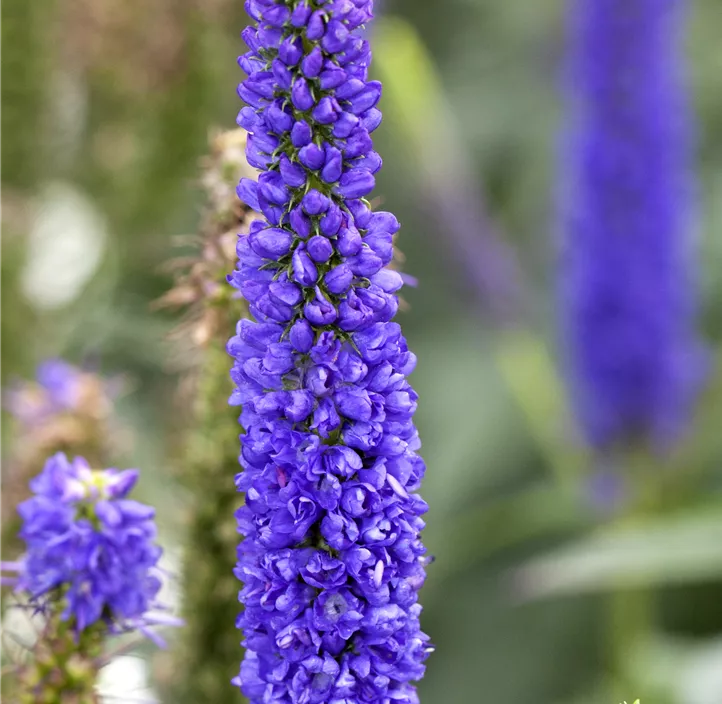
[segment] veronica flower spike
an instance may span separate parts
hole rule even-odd
[[[139,477],[135,470],[92,470],[81,457],[70,461],[61,452],[47,460],[43,472],[29,483],[34,496],[17,507],[23,522],[20,536],[26,544],[26,553],[18,563],[4,563],[3,569],[15,572],[15,590],[46,618],[47,627],[40,637],[30,664],[22,666],[18,674],[28,701],[67,701],[48,697],[67,688],[87,693],[91,702],[95,677],[100,666],[103,641],[106,635],[137,630],[158,640],[150,630],[153,625],[179,625],[175,620],[153,610],[159,608],[157,596],[162,584],[157,564],[162,551],[155,542],[154,509],[126,497]],[[64,662],[70,669],[62,672]]]
[[[295,1],[249,0],[245,9],[257,22],[242,33],[249,50],[239,61],[248,76],[238,91],[248,105],[239,114],[239,124],[250,132],[246,157],[261,173],[257,181],[241,180],[238,196],[265,216],[238,239],[238,268],[228,279],[248,300],[253,320],[242,320],[227,349],[235,359],[231,375],[237,387],[231,401],[242,406],[242,470],[236,487],[247,494],[245,504],[237,513],[239,529],[245,538],[238,550],[237,576],[245,584],[239,596],[245,608],[237,621],[245,636],[246,655],[236,682],[253,704],[410,704],[419,702],[413,683],[421,678],[431,647],[419,624],[418,591],[423,584],[427,559],[419,536],[427,506],[417,493],[425,469],[413,417],[418,398],[406,379],[416,361],[395,321],[402,276],[388,268],[398,222],[390,212],[371,212],[366,200],[382,162],[369,136],[380,123],[380,83],[368,80],[369,46],[360,34],[373,15],[370,0]]]
[[[703,371],[703,356],[694,325],[694,279],[691,265],[692,231],[691,117],[684,86],[681,47],[684,0],[573,0],[571,7],[568,103],[570,108],[565,135],[563,214],[562,305],[573,387],[583,430],[594,448],[607,449],[631,442],[647,442],[658,447],[670,444],[684,425]]]

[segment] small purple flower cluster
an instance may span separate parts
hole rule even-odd
[[[20,535],[27,545],[26,554],[17,567],[18,577],[16,590],[29,595],[35,604],[58,601],[64,604],[63,619],[71,621],[79,633],[102,618],[113,630],[144,629],[155,620],[149,614],[161,585],[156,566],[162,552],[155,542],[154,508],[126,498],[139,477],[136,470],[92,470],[82,457],[69,461],[64,454],[59,453],[47,460],[43,472],[30,482],[34,495],[18,507],[23,523]]]
[[[49,417],[64,412],[77,410],[86,396],[85,389],[90,380],[97,381],[95,377],[60,359],[49,359],[38,365],[35,383],[17,384],[9,389],[6,406],[15,418],[25,425],[33,425],[43,421]]]
[[[565,139],[566,149],[561,293],[574,390],[583,428],[592,444],[599,448],[641,439],[665,446],[677,435],[686,418],[703,370],[703,356],[694,328],[694,288],[690,266],[691,162],[689,111],[683,85],[679,47],[684,3],[679,0],[581,0],[572,4],[569,101],[570,117]]]
[[[250,132],[246,157],[261,172],[257,183],[244,178],[238,186],[239,197],[265,216],[238,240],[239,265],[229,279],[248,301],[255,321],[242,320],[227,349],[235,359],[232,376],[237,388],[230,402],[243,405],[242,472],[236,480],[247,498],[237,515],[242,541],[236,573],[244,585],[240,597],[245,609],[237,621],[245,636],[246,655],[236,682],[253,703],[413,704],[419,700],[411,683],[421,678],[430,647],[419,623],[418,591],[425,579],[425,550],[419,538],[427,505],[416,493],[425,469],[413,420],[417,396],[406,380],[416,361],[393,318],[402,278],[389,268],[398,221],[388,212],[372,212],[364,198],[372,189],[381,160],[372,147],[371,132],[380,124],[380,83],[367,80],[370,51],[359,30],[373,17],[371,0],[247,0],[245,9],[258,23],[242,33],[250,50],[239,60],[248,77],[238,89],[248,106],[239,113],[239,124]]]

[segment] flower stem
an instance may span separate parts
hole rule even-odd
[[[40,701],[49,704],[99,704],[100,700],[95,688],[101,661],[104,625],[96,624],[77,634],[70,621],[63,621],[56,615],[52,615],[39,637],[28,663],[21,666],[17,673],[17,699],[10,699],[21,704],[35,704]]]

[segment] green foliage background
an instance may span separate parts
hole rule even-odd
[[[722,373],[719,362],[722,331],[722,41],[722,4],[717,0],[694,0],[691,5],[688,39],[689,77],[698,116],[700,313],[712,356],[708,384],[687,437],[671,458],[623,457],[612,468],[624,480],[626,500],[616,509],[602,511],[590,501],[589,480],[599,469],[580,444],[565,404],[554,325],[554,153],[561,108],[558,80],[563,49],[562,0],[387,0],[370,40],[376,43],[376,72],[386,83],[376,147],[386,162],[375,193],[404,224],[399,244],[420,286],[404,293],[410,307],[400,318],[419,363],[413,381],[421,397],[417,419],[429,468],[424,493],[431,506],[425,540],[436,558],[423,594],[425,626],[437,648],[420,691],[424,704],[606,704],[636,697],[653,704],[721,704],[722,698],[722,435],[719,431]],[[197,167],[210,129],[234,126],[240,29],[246,24],[240,0],[4,0],[2,7],[3,276],[2,325],[3,378],[32,375],[36,362],[51,355],[95,363],[106,373],[123,373],[128,384],[117,410],[135,437],[116,462],[142,468],[141,497],[158,504],[162,538],[173,554],[183,547],[183,513],[189,498],[177,483],[187,413],[176,401],[183,372],[165,335],[178,321],[149,307],[171,285],[162,263],[179,254],[172,237],[197,231],[201,204]],[[431,188],[443,194],[463,154],[466,185],[487,211],[517,260],[523,283],[520,317],[503,325],[464,281],[448,225],[430,216]],[[75,297],[61,305],[37,305],[31,291],[65,277],[78,263],[66,254],[79,225],[59,216],[53,237],[37,240],[37,223],[55,194],[70,189],[107,229],[100,260]],[[39,249],[51,247],[59,256],[39,269],[31,267]],[[13,445],[5,418],[5,449]],[[27,271],[41,272],[29,283]]]

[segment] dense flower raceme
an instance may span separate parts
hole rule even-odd
[[[693,295],[690,266],[690,186],[689,113],[684,94],[679,46],[683,0],[576,0],[572,5],[569,100],[571,112],[565,142],[563,217],[562,304],[565,310],[565,335],[569,344],[574,386],[583,426],[592,443],[600,447],[641,436],[663,445],[676,435],[687,413],[700,375],[700,351],[693,332]]]
[[[162,551],[155,542],[154,508],[126,498],[139,477],[136,470],[92,470],[82,457],[69,461],[64,454],[58,453],[47,461],[41,474],[31,481],[33,496],[18,507],[23,523],[20,536],[26,543],[27,552],[14,569],[18,572],[16,590],[29,596],[32,602],[44,609],[53,610],[56,603],[63,605],[62,618],[71,622],[78,633],[102,620],[113,631],[138,629],[149,634],[146,627],[156,623],[173,623],[172,619],[152,614],[161,585],[157,564]]]
[[[247,650],[237,682],[253,703],[417,703],[413,682],[422,677],[430,645],[420,629],[417,593],[424,580],[426,559],[419,535],[427,506],[416,493],[425,471],[412,418],[418,398],[405,379],[416,363],[394,318],[402,276],[388,268],[398,221],[388,212],[371,212],[364,198],[372,189],[381,162],[369,135],[380,124],[380,83],[366,80],[370,51],[359,31],[372,18],[370,1],[288,2],[249,0],[245,9],[259,23],[242,34],[250,50],[239,60],[248,77],[238,91],[247,104],[238,120],[249,132],[247,159],[262,172],[257,183],[242,179],[238,196],[265,216],[238,240],[239,264],[229,281],[248,299],[254,320],[241,320],[228,348],[235,361],[231,374],[237,386],[231,402],[243,405],[242,471],[236,486],[246,494],[246,504],[237,514],[242,541],[236,573],[244,585],[240,596],[245,608],[239,619]]]

